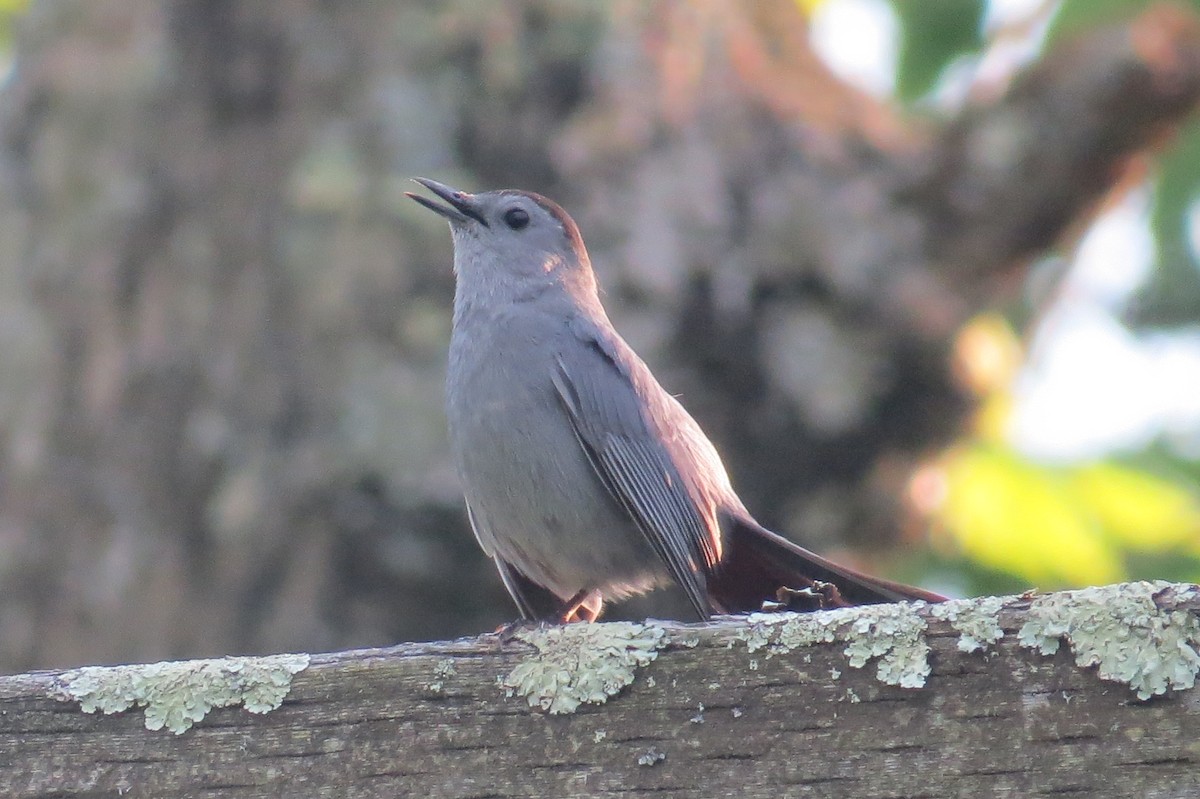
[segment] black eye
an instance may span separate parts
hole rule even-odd
[[[508,227],[513,230],[519,230],[525,228],[528,224],[530,220],[529,214],[523,209],[518,207],[514,207],[506,211],[503,216],[503,220]]]

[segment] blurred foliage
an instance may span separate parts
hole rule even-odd
[[[1128,314],[1129,322],[1137,326],[1165,328],[1197,323],[1197,308],[1200,301],[1200,260],[1191,242],[1194,228],[1200,225],[1197,213],[1200,208],[1200,121],[1194,121],[1181,132],[1177,142],[1159,157],[1150,217],[1151,230],[1156,244],[1156,264],[1152,279],[1139,293]]]
[[[926,94],[933,88],[944,68],[961,54],[978,51],[984,44],[981,28],[986,7],[985,0],[892,0],[892,6],[900,23],[901,37],[897,70],[896,91],[898,99],[910,103]]]
[[[964,556],[971,564],[941,564],[961,572],[973,592],[1006,591],[1025,584],[1047,589],[1138,579],[1200,579],[1200,498],[1193,488],[1200,464],[1189,464],[1190,471],[1178,467],[1187,462],[1144,454],[1135,458],[1121,458],[1067,465],[1047,465],[1031,461],[1003,443],[1012,402],[1009,388],[1024,359],[1015,334],[999,316],[989,315],[975,319],[959,336],[955,353],[964,379],[982,398],[973,436],[950,450],[914,481],[917,504],[932,516],[943,551]]]
[[[968,592],[1008,591],[1031,584],[1043,589],[1135,578],[1200,579],[1200,464],[1177,455],[1164,446],[1088,464],[1048,465],[1032,462],[1003,443],[1012,404],[1010,388],[1024,358],[1016,337],[1000,317],[979,318],[962,332],[957,347],[962,376],[982,400],[973,434],[913,481],[919,506],[930,513],[951,561],[933,567],[951,569],[966,579]],[[1153,197],[1149,222],[1156,249],[1152,275],[1129,305],[1125,321],[1133,327],[1179,328],[1200,323],[1200,267],[1194,242],[1200,201],[1200,119],[1187,126],[1155,156],[1149,176]],[[963,55],[983,57],[996,34],[982,35],[986,3],[969,0],[891,0],[902,31],[895,86],[898,100],[912,105],[934,92],[947,66]],[[1050,49],[1082,30],[1130,19],[1148,8],[1154,0],[1065,0],[1032,10],[1025,29],[1035,30],[1039,14],[1046,22],[1043,48]],[[921,482],[932,480],[936,490],[921,492]],[[1187,2],[1200,13],[1200,0]]]
[[[937,518],[965,556],[983,566],[1011,574],[1043,589],[1114,582],[1127,579],[1164,577],[1159,562],[1169,559],[1175,562],[1175,577],[1193,579],[1200,575],[1200,500],[1183,486],[1140,469],[1110,461],[1059,467],[1034,463],[1002,445],[976,441],[948,453],[942,465],[945,482],[945,496]]]
[[[10,49],[12,40],[12,26],[15,18],[27,10],[30,0],[0,0],[0,52],[6,52]]]
[[[1156,244],[1156,270],[1130,307],[1127,320],[1134,326],[1167,328],[1196,323],[1200,297],[1200,259],[1188,236],[1195,224],[1189,220],[1200,206],[1200,120],[1183,128],[1155,160],[1151,225]],[[991,42],[981,34],[987,4],[981,0],[936,0],[929,2],[890,0],[901,27],[900,55],[896,78],[896,97],[909,105],[929,95],[946,67],[958,57],[970,53],[982,55]],[[1051,8],[1044,45],[1051,48],[1082,30],[1130,19],[1154,4],[1155,0],[1064,0]],[[1200,13],[1200,0],[1189,0],[1185,3]],[[1037,8],[1035,15],[1046,12]]]
[[[1054,14],[1047,35],[1048,42],[1053,43],[1069,36],[1078,31],[1087,29],[1097,25],[1118,22],[1129,19],[1153,5],[1157,0],[1061,0]],[[1186,0],[1186,4],[1200,12],[1200,0]]]
[[[1197,322],[1197,304],[1200,300],[1200,261],[1188,241],[1189,215],[1200,201],[1200,121],[1195,121],[1180,132],[1178,139],[1158,157],[1151,215],[1151,224],[1157,247],[1157,262],[1153,277],[1140,293],[1129,314],[1130,323],[1140,326],[1174,327]],[[1080,30],[1099,24],[1129,19],[1152,4],[1152,0],[1064,0],[1055,15],[1047,35],[1048,42],[1052,44]],[[1200,13],[1200,0],[1187,0],[1187,4]]]

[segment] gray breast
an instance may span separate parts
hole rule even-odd
[[[555,392],[552,377],[558,348],[571,345],[560,321],[540,320],[535,312],[506,318],[492,318],[475,330],[470,319],[460,319],[452,339],[447,388],[447,412],[451,449],[482,548],[490,555],[499,556],[530,578],[566,600],[583,588],[599,589],[610,599],[648,588],[666,577],[649,546],[595,474],[577,440]]]

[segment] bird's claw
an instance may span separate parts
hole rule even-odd
[[[848,603],[844,599],[835,584],[821,581],[813,581],[810,585],[799,589],[783,586],[777,589],[774,600],[763,600],[761,611],[766,612],[782,612],[786,611],[805,612],[841,607],[845,607]]]

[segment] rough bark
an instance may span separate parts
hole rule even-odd
[[[1073,662],[1098,648],[1102,671],[1133,663],[1161,677],[1178,666],[1176,686],[1190,685],[1200,664],[1194,648],[1200,641],[1200,593],[1195,586],[1132,584],[1070,594],[971,600],[939,620],[931,607],[896,606],[787,619],[783,615],[721,620],[705,625],[574,625],[573,658],[555,659],[547,629],[316,657],[294,677],[280,708],[256,716],[236,707],[218,710],[182,734],[146,729],[140,709],[109,716],[83,714],[67,692],[80,673],[45,672],[0,678],[0,793],[12,799],[122,795],[129,797],[405,796],[474,797],[676,796],[681,797],[1026,797],[1070,795],[1160,799],[1195,796],[1200,789],[1196,747],[1200,718],[1194,687],[1139,702],[1130,686],[1106,680]],[[588,659],[652,650],[658,659],[630,669],[631,683],[600,704],[584,704],[564,714],[546,714],[521,696],[507,696],[498,679],[555,692],[531,665],[553,663],[560,698],[570,690],[558,667],[577,677],[590,669],[610,676],[620,670]],[[905,625],[914,618],[922,622],[929,674],[916,659],[895,667],[852,668],[846,653],[851,646],[903,645]],[[1055,623],[1071,627],[1057,655],[1047,656],[1028,646],[1055,636]],[[836,630],[830,643],[797,644],[791,633]],[[885,672],[894,683],[920,676],[919,689],[883,684]],[[976,636],[982,651],[965,652],[964,629]],[[1004,636],[991,642],[987,629],[995,622]]]

